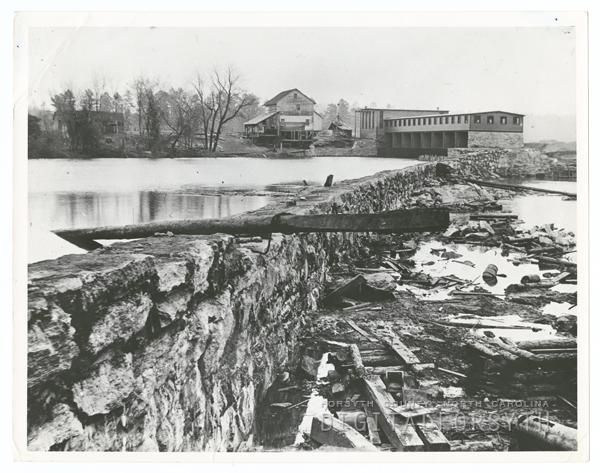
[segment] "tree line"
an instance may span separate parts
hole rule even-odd
[[[60,122],[71,150],[89,152],[96,151],[100,147],[104,123],[111,120],[111,113],[121,113],[126,123],[135,123],[138,144],[150,151],[169,150],[174,153],[177,147],[190,148],[199,141],[205,150],[216,151],[228,124],[237,118],[247,119],[261,112],[257,96],[243,90],[240,85],[240,77],[230,67],[222,71],[214,71],[207,79],[199,75],[189,89],[179,88],[161,89],[156,80],[139,76],[123,94],[107,92],[102,82],[84,90],[78,97],[69,89],[53,95],[50,100],[56,117]]]

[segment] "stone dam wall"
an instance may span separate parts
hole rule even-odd
[[[310,321],[308,314],[318,306],[329,266],[355,252],[366,233],[289,234],[274,234],[267,252],[265,243],[242,243],[231,235],[191,236],[162,236],[120,243],[82,255],[70,255],[28,266],[28,450],[141,451],[239,451],[252,447],[255,408],[279,374],[296,366],[299,353],[299,338]],[[273,204],[253,213],[257,214],[378,212],[402,207],[408,197],[436,174],[437,163],[431,162],[397,171],[387,171],[365,178],[340,183],[331,188],[308,188],[296,197],[295,205]],[[477,160],[473,155],[445,163],[476,174],[496,167],[498,155],[482,153]]]

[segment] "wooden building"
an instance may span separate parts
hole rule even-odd
[[[255,117],[244,123],[244,135],[254,143],[265,145],[276,145],[282,147],[308,147],[315,136],[322,128],[322,116],[314,110],[315,101],[297,89],[290,89],[281,92],[263,104],[267,109],[267,113]]]

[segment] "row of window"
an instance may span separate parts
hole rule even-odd
[[[410,118],[390,120],[386,120],[387,124],[392,127],[405,126],[434,125],[443,124],[469,124],[469,115],[445,115],[437,117]],[[482,124],[482,119],[481,115],[473,115],[473,124]],[[495,117],[492,115],[487,115],[486,120],[487,124],[495,124]],[[512,121],[514,125],[521,125],[521,118],[517,116],[514,116]],[[507,116],[500,116],[500,124],[505,125],[509,122]]]

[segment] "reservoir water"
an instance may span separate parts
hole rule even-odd
[[[303,183],[322,185],[329,173],[335,175],[334,182],[370,175],[383,170],[398,169],[419,163],[413,160],[388,158],[348,157],[321,157],[302,159],[272,159],[234,157],[226,158],[128,159],[54,160],[29,160],[28,165],[29,198],[28,203],[28,261],[33,262],[83,251],[55,236],[50,230],[60,228],[77,228],[93,226],[133,224],[153,221],[189,218],[216,218],[225,217],[260,208],[269,202],[276,184]]]

